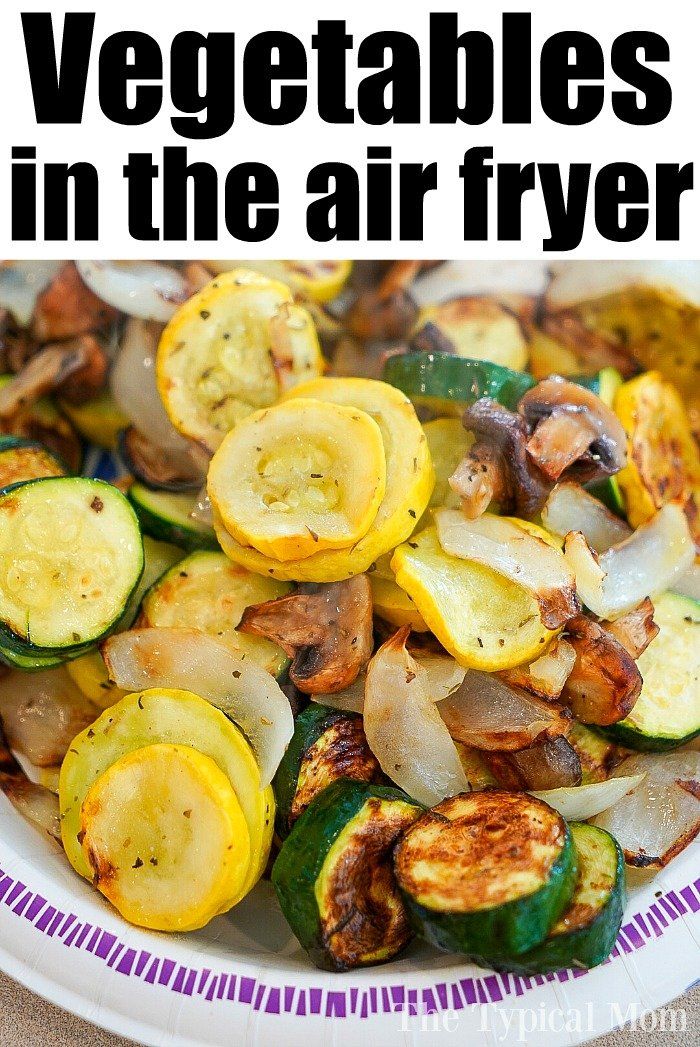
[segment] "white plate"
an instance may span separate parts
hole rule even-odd
[[[527,978],[494,974],[452,957],[414,946],[398,961],[383,967],[337,975],[316,971],[290,933],[267,883],[262,883],[231,915],[219,918],[201,932],[181,937],[143,931],[124,923],[90,886],[73,873],[61,852],[28,826],[0,795],[0,969],[58,1005],[112,1031],[146,1044],[212,1045],[354,1047],[363,1039],[379,1047],[520,1044],[548,1047],[584,1042],[673,999],[700,978],[700,887],[697,841],[653,880],[632,889],[619,939],[611,958],[598,969]],[[109,462],[102,460],[93,471],[109,476]]]

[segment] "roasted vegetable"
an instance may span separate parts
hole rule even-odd
[[[659,633],[639,656],[637,664],[643,681],[640,693],[633,707],[626,717],[606,729],[606,735],[622,745],[634,749],[660,751],[678,747],[700,734],[700,602],[669,592],[656,599],[653,611]]]
[[[273,866],[272,881],[283,912],[298,939],[318,967],[339,971],[389,961],[408,944],[413,934],[393,874],[391,856],[396,839],[418,816],[421,810],[397,789],[340,779],[319,794],[293,826]]]
[[[164,452],[163,448],[153,443],[133,426],[129,426],[119,434],[118,445],[120,456],[127,470],[142,484],[151,489],[173,492],[202,489],[202,471],[188,453]]]
[[[623,855],[615,839],[604,830],[585,823],[573,823],[570,828],[577,859],[577,879],[572,898],[567,908],[554,925],[543,943],[508,965],[507,970],[529,974],[546,973],[570,968],[581,969],[591,968],[605,961],[613,949],[622,920],[625,897],[625,875]]]
[[[246,894],[262,874],[271,844],[275,802],[270,788],[261,789],[260,773],[251,748],[237,727],[221,711],[191,692],[156,688],[130,694],[108,709],[74,741],[62,765],[60,783],[61,832],[66,855],[77,872],[91,881],[96,875],[102,891],[117,902],[123,889],[128,894],[126,916],[152,927],[166,920],[169,905],[175,925],[184,930],[191,919],[196,927]],[[240,847],[246,874],[229,894],[227,844]],[[140,911],[135,908],[139,880],[133,875],[147,867]],[[237,804],[243,812],[248,832],[227,833],[237,820]],[[210,878],[228,883],[225,894],[204,895],[212,889]],[[205,809],[179,801],[198,794]],[[141,751],[145,761],[122,762],[124,758]],[[220,799],[226,815],[221,821],[214,811]],[[113,850],[116,844],[126,851],[126,861]],[[150,863],[150,857],[164,857],[163,865]],[[179,911],[189,893],[190,910]]]
[[[277,805],[277,828],[281,836],[286,836],[297,819],[319,793],[339,778],[347,778],[357,781],[380,783],[384,778],[379,764],[369,748],[363,727],[362,717],[312,703],[295,720],[294,735],[278,769],[273,784]]]
[[[588,784],[602,782],[608,778],[613,770],[627,755],[626,751],[603,736],[597,731],[592,730],[584,725],[574,721],[567,732],[567,740],[577,753],[582,769],[582,784]]]
[[[2,723],[0,719],[0,790],[22,817],[40,831],[60,844],[61,838],[58,798],[46,787],[32,781],[28,778],[11,752],[2,731]]]
[[[261,636],[274,641],[293,658],[289,671],[290,680],[304,693],[317,694],[336,693],[351,685],[369,660],[373,647],[371,590],[366,574],[354,578],[324,585],[309,583],[300,587],[296,593],[246,608],[237,627],[238,632]]]
[[[228,431],[239,421],[257,409],[272,405],[285,390],[322,372],[323,363],[312,319],[301,307],[294,305],[289,289],[282,284],[245,269],[238,269],[217,277],[206,287],[181,305],[164,330],[158,352],[158,387],[172,423],[182,433],[214,451]]]
[[[595,824],[609,831],[619,843],[624,853],[627,864],[640,868],[660,869],[666,865],[692,842],[700,831],[700,752],[680,751],[675,753],[652,754],[638,754],[625,759],[613,772],[614,778],[633,775],[644,775],[643,779],[620,799],[595,818]]]
[[[116,449],[119,433],[129,425],[129,418],[121,411],[109,390],[105,389],[98,395],[77,405],[61,398],[58,402],[61,410],[67,417],[77,432],[86,440],[98,446],[111,450]]]
[[[541,653],[552,634],[542,623],[537,603],[525,589],[496,573],[493,569],[448,555],[440,545],[435,527],[426,529],[396,549],[392,562],[398,584],[409,594],[427,625],[446,649],[463,665],[491,672],[512,667],[533,659]]]
[[[68,470],[63,462],[39,443],[12,436],[0,436],[0,489],[17,483],[40,478],[66,475]]]
[[[657,372],[649,372],[625,384],[616,395],[615,406],[628,437],[628,465],[617,477],[624,496],[627,516],[631,525],[637,527],[646,522],[663,506],[674,500],[684,507],[697,549],[700,552],[700,453],[692,432],[686,410],[676,389]]]
[[[338,404],[297,397],[247,416],[226,436],[210,464],[207,487],[210,499],[229,533],[244,545],[249,545],[267,557],[285,561],[303,558],[325,549],[347,549],[365,536],[385,495],[386,466],[382,433],[373,418],[363,410]]]
[[[38,673],[10,672],[0,678],[0,716],[3,722],[7,739],[12,748],[23,755],[36,767],[51,767],[61,763],[74,737],[92,722],[96,714],[96,709],[77,688],[64,666],[54,669]]]
[[[43,398],[36,402],[19,408],[11,416],[0,419],[0,432],[24,438],[41,444],[65,462],[71,472],[79,472],[82,462],[82,449],[80,441],[67,418],[63,416],[49,399]],[[13,380],[13,375],[0,375],[0,390]]]
[[[253,261],[231,260],[218,260],[205,262],[211,272],[217,274],[240,268],[252,270],[287,285],[302,299],[310,299],[315,302],[324,303],[335,297],[341,292],[351,273],[353,263],[348,260],[275,260],[259,259]]]
[[[374,561],[408,537],[426,508],[433,488],[434,476],[426,439],[411,403],[398,391],[385,383],[366,379],[326,379],[308,382],[296,388],[287,398],[298,396],[358,408],[373,417],[381,430],[386,460],[386,491],[373,522],[366,534],[350,549],[323,550],[301,560],[281,563],[244,546],[233,538],[215,512],[215,526],[221,547],[230,558],[256,572],[280,579],[315,582],[338,581],[367,570]]]
[[[394,574],[390,566],[391,554],[387,553],[378,559],[370,568],[367,573],[371,585],[374,614],[386,622],[398,627],[409,625],[413,631],[424,632],[428,629],[411,598],[396,582]]]
[[[462,794],[443,801],[416,821],[401,838],[395,852],[395,874],[419,935],[440,948],[467,955],[487,966],[510,962],[542,943],[570,902],[576,882],[576,857],[570,831],[562,818],[542,801],[523,794],[489,790]]]
[[[577,787],[582,783],[582,769],[578,754],[563,735],[539,741],[528,747],[514,752],[484,752],[483,757],[486,764],[502,786],[509,789],[533,791],[555,790]]]
[[[32,334],[40,343],[71,338],[104,329],[117,320],[117,311],[90,290],[81,277],[74,262],[66,262],[37,299],[34,309],[32,323]]]
[[[475,296],[449,299],[437,305],[425,307],[419,314],[412,338],[412,346],[422,351],[448,350],[460,357],[493,363],[520,371],[524,369],[527,361],[527,344],[521,327],[516,317],[493,298]]]
[[[491,398],[506,408],[514,409],[524,393],[535,384],[527,373],[482,360],[468,359],[443,352],[432,351],[402,354],[389,357],[384,368],[384,380],[397,387],[415,403],[431,408],[441,415],[460,415],[465,408],[483,397]]]
[[[563,688],[562,700],[569,704],[575,717],[583,723],[602,725],[613,724],[622,719],[632,710],[642,689],[642,676],[632,656],[608,631],[582,613],[567,623],[567,636],[577,658]]]
[[[435,473],[435,484],[428,508],[440,507],[459,508],[460,502],[459,497],[449,484],[449,479],[470,448],[474,441],[472,434],[466,431],[458,418],[437,418],[423,424]]]
[[[139,626],[160,628],[179,627],[199,629],[228,642],[276,677],[289,665],[289,658],[279,645],[261,637],[234,632],[246,608],[262,600],[270,600],[287,595],[290,585],[256,575],[233,563],[222,552],[196,551],[178,562],[155,582],[143,598]]]
[[[171,543],[189,551],[200,549],[218,549],[216,537],[211,527],[195,519],[191,514],[195,504],[195,499],[190,493],[175,493],[152,490],[137,482],[129,488],[128,497],[136,513],[143,531],[148,535],[157,540]]]
[[[0,646],[6,656],[78,656],[115,628],[143,571],[143,548],[136,518],[124,496],[114,487],[97,480],[68,477],[35,480],[0,494],[0,517],[3,521],[0,554],[4,584],[0,590]]]

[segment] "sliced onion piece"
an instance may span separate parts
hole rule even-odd
[[[496,675],[470,669],[458,690],[439,703],[439,712],[453,738],[471,747],[495,751],[515,751],[527,748],[539,737],[554,737],[565,734],[570,722],[561,709],[517,687],[510,686]]]
[[[458,510],[442,509],[434,513],[440,544],[445,552],[456,557],[481,563],[526,589],[537,600],[543,624],[550,629],[556,629],[579,612],[574,575],[561,552],[509,520],[489,514],[470,520]]]
[[[166,413],[157,389],[155,371],[155,358],[162,326],[141,320],[131,319],[126,324],[121,338],[120,347],[110,375],[110,385],[112,393],[120,409],[132,422],[134,426],[154,444],[168,452],[188,453],[190,443],[175,430]]]
[[[26,775],[10,751],[0,725],[0,789],[22,817],[35,827],[60,843],[61,839],[60,826],[60,814],[58,796],[45,787],[30,780]]]
[[[567,640],[558,638],[550,645],[542,656],[530,663],[500,672],[499,677],[511,686],[520,687],[543,698],[551,700],[559,697],[574,667],[577,653]]]
[[[176,310],[189,296],[189,288],[184,275],[172,267],[158,262],[116,261],[77,261],[75,262],[83,280],[95,294],[109,304],[130,316],[165,323],[170,319]]]
[[[31,674],[16,670],[0,678],[0,716],[4,723],[6,736],[11,747],[24,755],[35,765],[41,767],[51,766],[61,762],[74,738],[96,718],[96,710],[77,687],[64,667]]]
[[[604,781],[571,787],[535,791],[531,794],[543,800],[556,810],[568,821],[580,821],[592,818],[616,804],[629,792],[637,787],[644,778],[644,773],[614,777]]]
[[[429,690],[427,674],[405,648],[410,628],[404,627],[381,647],[369,663],[365,688],[364,727],[368,743],[384,772],[414,799],[430,807],[449,796],[468,790],[468,782],[455,745],[438,712]]]
[[[606,296],[634,287],[649,286],[671,290],[696,308],[700,307],[700,262],[665,260],[653,261],[608,260],[604,261],[564,261],[551,263],[553,278],[547,292],[547,305],[555,310],[573,306],[581,302]]]
[[[673,590],[678,593],[700,601],[700,563],[695,562],[689,569],[673,586]]]
[[[652,597],[671,587],[687,572],[694,559],[694,544],[683,509],[675,503],[668,503],[649,522],[641,526],[627,539],[599,556],[593,551],[580,531],[570,532],[565,539],[565,556],[576,577],[577,590],[584,604],[598,617],[612,620],[631,610],[648,596]]]
[[[543,293],[547,285],[549,268],[546,262],[526,261],[447,261],[416,279],[410,288],[411,296],[419,306],[427,306],[458,297],[488,294],[500,299],[515,296],[538,296]]]
[[[196,497],[194,505],[189,515],[194,520],[213,529],[214,523],[214,519],[212,505],[205,485],[199,492]]]
[[[229,646],[208,635],[188,628],[134,629],[105,640],[102,651],[111,678],[121,689],[133,692],[155,687],[176,688],[190,691],[209,701],[227,715],[244,731],[256,754],[260,766],[262,787],[269,784],[292,736],[294,727],[290,703],[273,677],[263,669],[238,655]]]
[[[700,752],[678,751],[664,754],[639,754],[628,758],[616,768],[610,781],[630,775],[645,774],[644,780],[639,785],[596,818],[595,823],[610,832],[618,841],[624,852],[627,864],[641,868],[662,868],[691,843],[700,830]]]
[[[30,324],[38,298],[54,279],[64,264],[64,261],[39,260],[37,261],[18,261],[8,262],[0,266],[0,307],[9,310],[19,327],[26,327]]]
[[[428,653],[420,654],[413,652],[412,656],[425,673],[424,688],[433,702],[440,702],[459,688],[463,680],[467,670],[458,664],[451,656]],[[357,678],[354,683],[340,692],[332,694],[320,694],[310,696],[317,703],[344,711],[360,713],[364,712],[364,698],[366,674],[362,672]]]
[[[581,531],[591,548],[598,553],[604,552],[613,546],[622,542],[631,535],[632,530],[627,523],[615,515],[601,502],[586,491],[580,485],[570,482],[564,482],[557,485],[548,496],[541,514],[544,527],[550,532],[563,538],[571,531]]]

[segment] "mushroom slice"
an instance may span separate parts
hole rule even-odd
[[[288,676],[298,689],[307,694],[336,693],[349,687],[366,666],[371,656],[373,644],[372,627],[372,595],[368,578],[364,574],[339,582],[302,584],[294,594],[246,608],[236,630],[265,637],[277,643],[293,660]]]
[[[459,558],[481,563],[526,589],[538,603],[543,624],[550,629],[558,628],[579,612],[574,575],[560,550],[553,547],[510,520],[487,514],[475,520],[468,520],[460,510],[440,509],[434,515],[439,540],[444,552]]]
[[[50,836],[54,841],[61,842],[59,801],[57,796],[46,787],[31,781],[26,775],[12,754],[5,738],[0,720],[0,789],[22,817],[36,828]]]
[[[566,471],[570,478],[585,482],[610,476],[622,469],[626,461],[626,435],[619,420],[611,409],[590,390],[555,375],[540,382],[524,394],[519,405],[519,413],[534,430],[527,444],[527,453],[550,480],[558,480]]]
[[[351,334],[362,341],[400,338],[406,335],[417,317],[418,308],[408,293],[408,288],[425,264],[420,261],[397,261],[392,264],[381,280],[377,288],[362,292],[346,317],[347,326]]]
[[[602,625],[625,649],[635,661],[644,652],[650,643],[659,634],[659,628],[653,620],[654,608],[652,601],[647,597],[636,608],[614,621],[609,622],[603,621]]]
[[[544,790],[579,786],[582,779],[582,769],[579,756],[566,738],[562,735],[513,753],[484,753],[483,758],[490,770],[505,788],[517,790]]]
[[[195,463],[186,449],[161,447],[153,443],[133,425],[121,432],[119,439],[119,451],[127,469],[137,479],[150,488],[159,490],[182,491],[201,488],[203,477],[202,471]]]
[[[31,329],[36,340],[43,343],[72,338],[92,332],[103,330],[117,320],[118,311],[97,296],[82,280],[74,262],[68,262],[60,270],[48,286],[37,299]]]
[[[570,532],[565,539],[565,557],[575,574],[578,593],[584,604],[599,618],[613,620],[632,610],[648,596],[652,597],[674,586],[688,571],[694,560],[694,544],[683,509],[677,503],[668,503],[649,522],[641,526],[627,539],[599,555],[594,552],[581,531]]]
[[[528,664],[501,671],[499,675],[502,680],[512,686],[521,688],[547,700],[553,700],[559,698],[576,661],[575,651],[567,640],[558,637],[548,648],[543,655]]]
[[[620,543],[631,535],[632,530],[626,522],[614,514],[600,501],[582,488],[579,484],[571,482],[563,482],[556,485],[548,497],[542,509],[542,521],[545,528],[552,533],[563,538],[571,531],[581,531],[592,549],[598,553],[605,552],[612,546]]]
[[[633,658],[617,639],[599,624],[582,614],[567,624],[568,640],[576,653],[576,661],[562,692],[563,701],[568,702],[576,719],[583,723],[609,725],[625,718],[634,706],[642,687],[642,676]]]
[[[450,481],[451,485],[469,504],[463,506],[470,517],[475,518],[485,510],[489,498],[497,500],[503,512],[512,512],[520,516],[531,516],[540,510],[550,489],[550,484],[527,454],[528,429],[523,418],[507,409],[491,398],[481,398],[468,408],[463,415],[463,425],[476,436],[476,441]],[[478,481],[479,473],[483,474],[483,480]]]
[[[8,418],[27,405],[35,402],[47,393],[56,390],[72,402],[82,402],[93,397],[102,389],[106,376],[108,363],[99,343],[93,336],[85,335],[65,342],[48,345],[31,357],[22,370],[0,390],[0,417]]]
[[[559,736],[566,733],[570,722],[564,710],[550,702],[546,702],[519,688],[508,685],[496,675],[476,670],[469,670],[459,688],[438,704],[438,709],[453,739],[474,748],[496,751],[516,751],[529,747],[536,739]]]

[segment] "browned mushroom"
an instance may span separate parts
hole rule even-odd
[[[106,355],[97,339],[91,335],[83,335],[68,341],[47,345],[32,357],[18,374],[0,390],[0,417],[8,418],[27,405],[34,403],[48,392],[57,391],[70,403],[80,403],[93,397],[103,389],[108,367]]]
[[[659,633],[659,628],[653,620],[654,608],[652,601],[648,597],[636,608],[614,621],[600,621],[603,628],[616,639],[635,660],[645,651],[649,644]]]
[[[491,772],[505,788],[517,790],[543,790],[576,786],[580,784],[582,779],[582,768],[580,759],[576,751],[564,736],[558,736],[514,753],[481,752],[482,758]]]
[[[629,351],[622,345],[607,338],[600,333],[586,326],[576,314],[567,310],[561,310],[545,316],[542,320],[541,327],[546,334],[564,348],[570,350],[580,361],[580,372],[592,375],[606,367],[614,367],[624,378],[629,378],[639,370],[639,366]]]
[[[116,321],[118,314],[116,310],[94,294],[82,280],[74,263],[69,261],[60,270],[55,278],[37,300],[31,327],[32,335],[40,343],[76,337],[80,335],[103,330]]]
[[[582,483],[612,475],[622,469],[626,460],[626,436],[620,421],[611,409],[592,391],[558,376],[543,380],[523,395],[519,405],[519,412],[533,430],[527,444],[527,454],[550,481],[556,481],[566,472],[566,478]]]
[[[641,692],[642,678],[634,659],[616,638],[600,624],[582,613],[567,623],[568,640],[576,652],[576,661],[562,692],[562,700],[568,702],[575,717],[581,722],[603,726],[618,722],[629,714]]]
[[[528,430],[524,419],[489,398],[483,398],[467,408],[463,416],[463,426],[475,434],[476,441],[450,480],[450,484],[463,500],[463,508],[468,517],[476,518],[484,511],[491,500],[497,501],[502,512],[530,516],[541,508],[552,486],[527,453]]]
[[[418,314],[418,307],[408,293],[409,287],[425,263],[418,261],[397,261],[391,265],[376,289],[363,291],[347,314],[346,321],[349,332],[355,337],[363,341],[378,339],[397,339],[406,336]]]
[[[296,593],[246,608],[237,630],[265,637],[275,642],[294,658],[288,675],[300,691],[309,694],[329,694],[341,691],[350,686],[369,661],[373,645],[372,622],[372,597],[368,577],[363,574],[340,582],[300,585]]]
[[[187,451],[173,448],[165,449],[153,443],[138,430],[133,425],[121,432],[119,438],[119,451],[127,470],[148,487],[155,489],[175,491],[195,490],[201,488],[206,470],[202,470]]]

